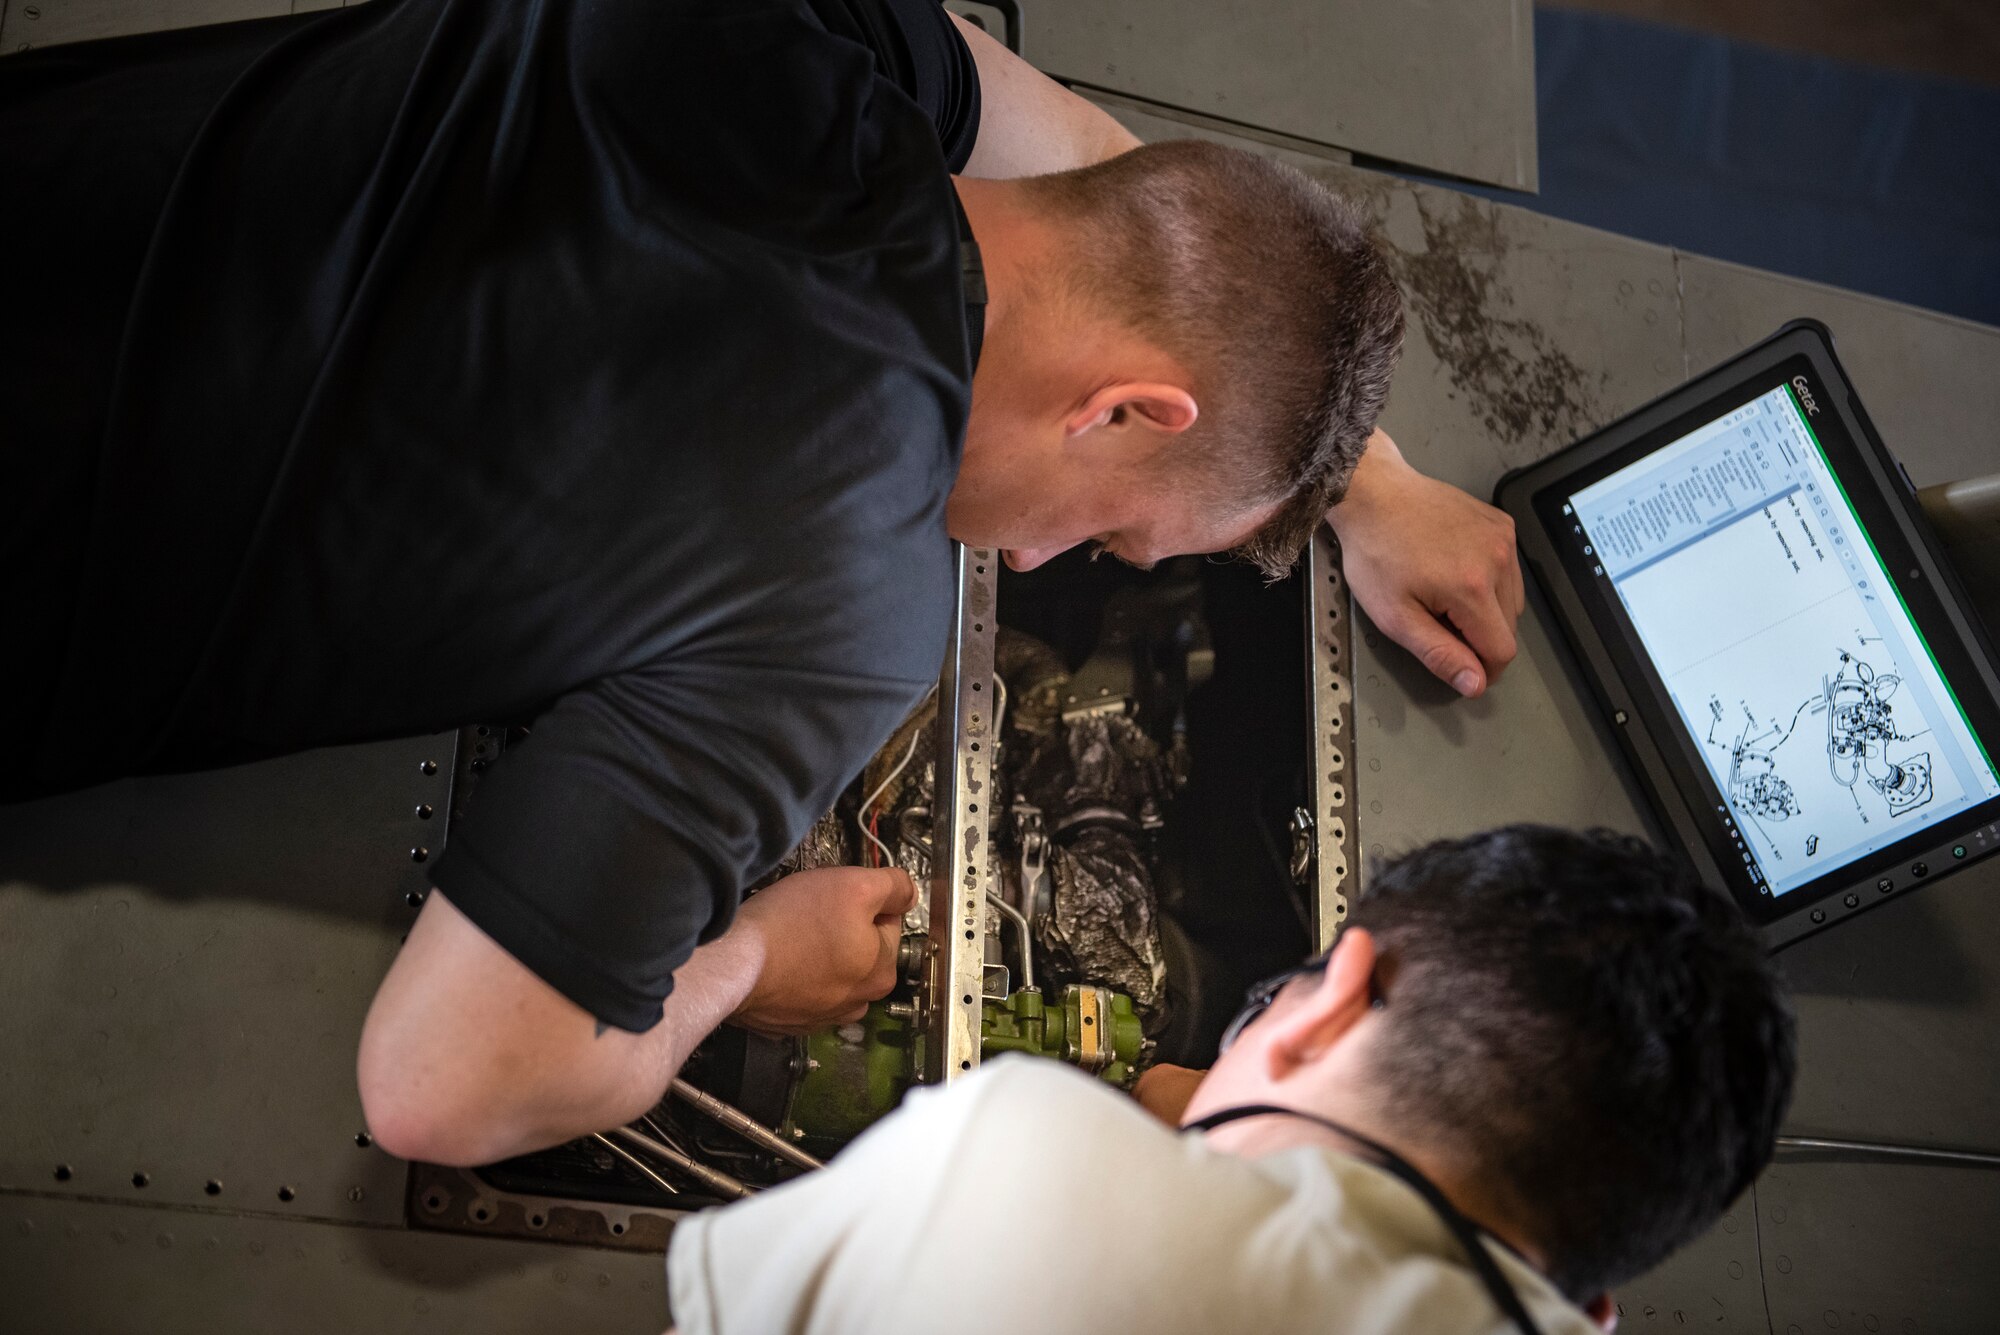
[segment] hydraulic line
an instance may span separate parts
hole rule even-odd
[[[813,1170],[825,1166],[822,1161],[791,1144],[777,1133],[733,1106],[677,1078],[671,1084],[671,1093],[723,1126],[771,1153],[803,1169]]]
[[[693,1160],[657,1140],[630,1127],[623,1126],[611,1129],[609,1135],[625,1142],[629,1146],[642,1150],[719,1194],[736,1199],[744,1199],[754,1194],[753,1190],[734,1177]]]

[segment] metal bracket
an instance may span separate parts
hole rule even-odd
[[[993,549],[955,547],[957,582],[956,614],[940,679],[938,719],[939,736],[929,913],[931,948],[929,994],[933,1000],[925,1040],[925,1083],[945,1083],[973,1070],[980,1059],[988,897],[995,889],[987,837],[991,820],[994,729],[994,653],[997,609],[998,555]]]
[[[1350,889],[1356,886],[1357,848],[1354,775],[1350,759],[1354,724],[1352,687],[1346,666],[1351,658],[1351,617],[1338,546],[1329,529],[1322,524],[1308,550],[1304,565],[1307,588],[1305,606],[1312,741],[1312,827],[1311,924],[1316,949],[1332,945],[1348,913]]]

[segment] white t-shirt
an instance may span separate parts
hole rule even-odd
[[[667,1260],[673,1314],[683,1335],[1109,1335],[1229,1335],[1234,1332],[1496,1334],[1513,1330],[1434,1214],[1404,1182],[1357,1158],[1309,1146],[1250,1160],[1211,1149],[1199,1135],[1178,1135],[1103,1083],[1053,1061],[1008,1055],[945,1090],[915,1090],[901,1109],[851,1144],[826,1169],[676,1227]],[[1488,1248],[1547,1335],[1591,1335],[1597,1329],[1544,1278],[1500,1247]]]

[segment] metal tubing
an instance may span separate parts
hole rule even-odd
[[[823,1167],[823,1162],[793,1145],[777,1133],[735,1107],[695,1087],[683,1080],[675,1078],[670,1087],[672,1095],[685,1101],[694,1108],[745,1139],[801,1168],[813,1170]]]
[[[1029,922],[1021,911],[1005,901],[996,891],[989,889],[987,893],[988,902],[1013,922],[1019,932],[1023,990],[1035,990],[1032,954],[1033,944]]]
[[[1837,1152],[1871,1156],[1993,1168],[2000,1168],[2000,1154],[1937,1149],[1884,1143],[1834,1139],[1780,1136],[1775,1143],[1781,1149]]]
[[[683,1155],[651,1137],[626,1126],[612,1128],[608,1134],[639,1148],[719,1194],[738,1199],[747,1198],[754,1194],[753,1190],[737,1179]]]
[[[669,1194],[676,1195],[680,1194],[680,1190],[645,1162],[603,1133],[592,1133],[592,1138],[643,1174]]]

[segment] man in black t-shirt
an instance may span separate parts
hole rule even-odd
[[[447,1162],[483,1162],[627,1119],[651,1104],[693,1044],[725,1018],[780,1031],[828,1023],[887,991],[907,882],[858,868],[793,877],[738,911],[737,896],[825,809],[935,677],[949,618],[948,536],[1005,549],[1020,568],[1092,540],[1127,561],[1233,548],[1282,569],[1331,507],[1356,595],[1381,627],[1469,695],[1510,659],[1521,590],[1505,519],[1410,470],[1374,426],[1402,332],[1395,291],[1352,211],[1293,172],[1204,144],[1150,147],[923,0],[612,0],[589,6],[492,0],[378,0],[342,11],[53,49],[0,61],[0,246],[32,253],[0,317],[0,590],[17,650],[0,664],[0,800],[494,718],[531,720],[436,863],[433,893],[369,1013],[359,1071],[370,1126],[388,1149]]]

